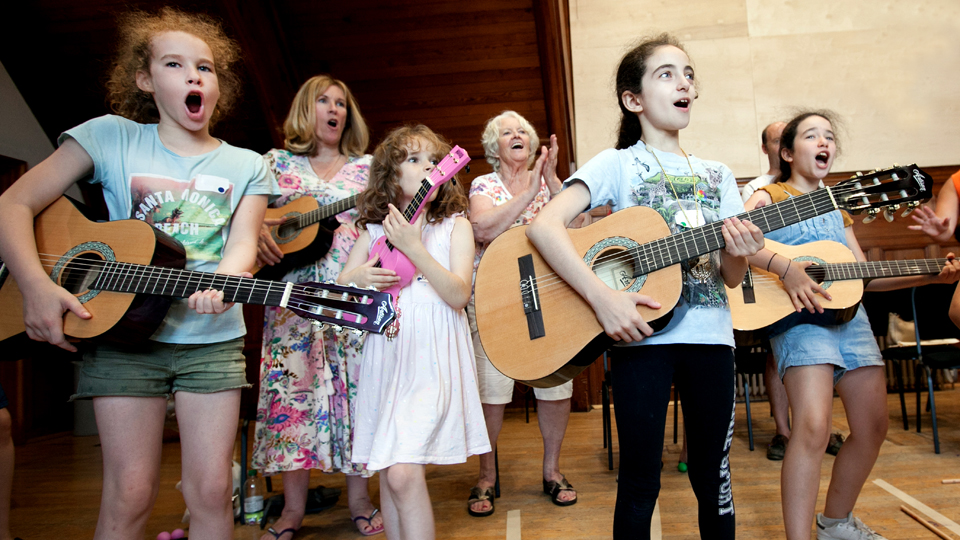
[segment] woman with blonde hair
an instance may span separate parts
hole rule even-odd
[[[321,330],[287,310],[267,307],[265,315],[258,410],[253,466],[267,475],[282,473],[285,499],[284,512],[262,540],[291,540],[302,522],[307,502],[310,469],[346,473],[351,516],[363,536],[383,532],[382,520],[369,498],[366,467],[351,461],[353,421],[350,404],[357,392],[360,341],[352,333],[336,334],[331,329]],[[315,197],[321,207],[358,194],[367,186],[371,156],[365,153],[370,137],[357,103],[345,82],[320,74],[303,83],[295,97],[284,125],[285,149],[272,149],[264,157],[278,181],[282,195],[275,203],[278,207],[302,196]],[[295,282],[336,280],[358,236],[354,208],[340,214],[330,250],[319,260],[289,271],[282,280]],[[268,230],[280,220],[265,220],[259,240],[257,265],[276,265],[283,256]]]

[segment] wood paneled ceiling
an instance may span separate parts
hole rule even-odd
[[[475,158],[469,178],[489,171],[478,142],[485,120],[505,109],[515,109],[531,121],[542,137],[556,131],[562,143],[561,164],[572,162],[572,97],[569,85],[569,44],[566,1],[548,0],[401,1],[369,0],[334,2],[311,0],[219,0],[208,2],[169,2],[185,10],[206,12],[220,19],[243,50],[244,97],[233,115],[216,126],[214,134],[233,144],[262,152],[283,143],[279,130],[298,85],[317,73],[327,73],[348,82],[371,129],[373,146],[393,125],[421,121],[463,147]],[[131,6],[153,11],[166,4],[154,1],[124,2],[113,0],[38,0],[5,7],[8,32],[0,33],[0,59],[50,139],[54,141],[62,131],[106,112],[104,84],[116,42],[116,15]],[[13,23],[30,31],[9,32]]]

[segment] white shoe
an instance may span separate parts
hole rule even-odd
[[[835,525],[830,527],[825,527],[822,522],[823,514],[818,514],[816,518],[817,532],[817,540],[887,540],[886,538],[869,528],[858,518],[852,517],[852,511],[847,517],[847,521]]]

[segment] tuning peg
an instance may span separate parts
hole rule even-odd
[[[321,331],[325,329],[325,325],[322,321],[313,320],[311,322],[314,327],[317,331]]]
[[[343,333],[344,331],[344,327],[337,325],[334,324],[330,326],[332,330],[339,335]]]
[[[897,204],[891,207],[884,208],[883,212],[883,216],[886,221],[890,222],[894,221],[894,213],[898,206]]]
[[[375,291],[377,291],[377,289],[375,286],[371,285],[367,287],[366,286],[366,290]]]
[[[867,214],[862,221],[865,225],[870,223],[876,219],[878,213],[879,213],[877,209],[871,209],[867,211]]]
[[[920,202],[916,201],[908,203],[904,206],[906,207],[904,211],[901,215],[901,217],[905,217],[912,213],[916,208],[920,206]]]
[[[354,334],[354,335],[358,337],[362,337],[364,333],[364,331],[359,329],[351,329],[350,332]]]
[[[350,287],[355,288],[359,288],[357,284],[355,282],[351,282],[347,285]]]

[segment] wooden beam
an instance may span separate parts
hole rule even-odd
[[[548,133],[541,137],[541,141],[546,141],[550,133],[557,135],[560,152],[557,173],[561,180],[568,178],[576,166],[572,70],[572,59],[570,46],[569,9],[568,0],[534,0],[533,4],[537,33],[539,54],[547,118]]]
[[[243,63],[256,91],[256,100],[261,107],[269,128],[274,147],[282,149],[284,140],[282,128],[291,103],[302,81],[289,50],[285,33],[274,4],[268,0],[219,0],[220,7],[234,31],[234,35],[243,49]]]

